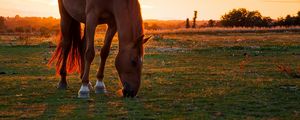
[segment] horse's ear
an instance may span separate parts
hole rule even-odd
[[[139,46],[143,44],[144,40],[143,37],[144,39],[144,35],[140,35],[142,36],[138,37],[137,41],[134,45],[133,48],[137,48]]]
[[[151,37],[152,39],[152,36],[150,36],[144,39],[144,35],[140,36],[137,40],[137,41],[134,45],[133,47],[135,48],[141,46],[141,45],[146,43]]]
[[[148,37],[144,39],[143,38],[143,43],[144,45],[147,41],[148,43],[148,39],[149,40],[153,37],[151,36]]]

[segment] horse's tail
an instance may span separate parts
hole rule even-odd
[[[60,37],[58,41],[57,47],[51,58],[48,63],[48,64],[50,67],[52,63],[56,61],[56,74],[59,75],[60,73],[60,69],[62,68],[64,55],[64,51],[67,51],[66,56],[67,54],[66,67],[66,71],[67,73],[71,73],[76,72],[76,71],[80,73],[81,69],[81,60],[82,54],[81,50],[83,49],[83,42],[81,38],[81,27],[80,23],[73,19],[71,23],[71,25],[69,29],[68,36],[67,38],[71,38],[69,40],[65,39],[63,39],[63,36],[60,31]]]
[[[77,21],[72,21],[72,24],[69,32],[70,38],[71,38],[69,42],[65,42],[71,44],[69,45],[63,45],[63,43],[64,39],[62,39],[62,35],[60,33],[60,38],[59,38],[57,47],[51,58],[48,63],[48,65],[51,65],[55,60],[56,62],[56,74],[58,75],[62,66],[63,62],[63,50],[65,50],[69,51],[67,54],[68,58],[67,56],[66,69],[67,73],[72,73],[76,71],[80,73],[81,69],[81,60],[82,52],[79,51],[83,49],[81,38],[81,28],[80,23],[77,23]]]

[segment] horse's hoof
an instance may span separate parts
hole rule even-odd
[[[82,99],[86,99],[90,97],[89,92],[79,91],[78,94],[78,98]]]
[[[90,94],[89,95],[90,91],[89,85],[82,85],[78,93],[78,98],[83,98],[81,99],[89,98]]]
[[[95,93],[98,94],[106,94],[107,92],[106,88],[100,87],[95,87]]]
[[[57,85],[57,89],[62,90],[66,90],[68,87],[67,83],[65,83],[59,82],[58,87]]]
[[[95,86],[95,93],[98,94],[106,94],[107,92],[104,82],[101,81],[97,81],[96,85]]]

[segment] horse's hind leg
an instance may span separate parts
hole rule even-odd
[[[85,58],[86,44],[86,32],[84,29],[84,36],[82,38],[81,43],[82,47],[80,48],[81,56],[80,67],[81,71],[79,72],[81,72],[80,75],[81,80],[82,78],[84,73],[85,63]]]
[[[112,40],[117,30],[115,26],[116,25],[110,24],[106,33],[104,42],[104,46],[102,47],[100,55],[101,57],[100,65],[97,72],[97,82],[95,86],[95,93],[105,93],[107,92],[105,86],[104,81],[103,83],[104,74],[104,70],[106,61],[110,51],[110,48]]]
[[[62,47],[62,64],[60,70],[61,81],[59,83],[58,88],[61,89],[67,89],[67,82],[66,78],[67,74],[66,67],[68,56],[69,53],[71,48],[71,42],[70,31],[72,19],[68,17],[63,17],[62,15],[61,22],[61,28],[62,38],[62,42],[60,43]]]

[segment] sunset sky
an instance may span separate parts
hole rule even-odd
[[[140,0],[142,6],[142,10],[144,19],[160,19],[165,20],[178,19],[183,20],[187,18],[187,17],[192,18],[193,16],[193,11],[196,10],[199,12],[199,20],[220,19],[220,16],[234,8],[246,8],[249,10],[257,10],[261,12],[263,16],[269,16],[273,18],[284,17],[288,14],[296,15],[297,11],[300,11],[300,0]],[[57,0],[0,0],[0,16],[14,16],[18,14],[22,16],[36,16],[49,17],[47,16],[59,17],[57,4]]]

